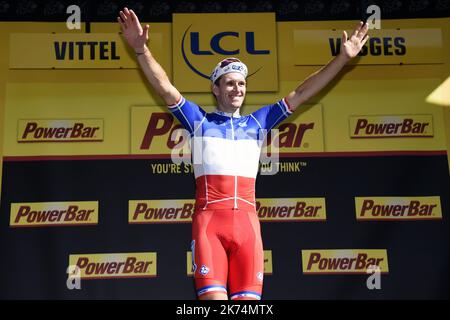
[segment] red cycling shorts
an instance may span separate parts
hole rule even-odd
[[[255,211],[228,209],[219,209],[215,210],[197,210],[193,216],[192,232],[193,238],[191,245],[195,283],[198,297],[208,294],[218,292],[228,293],[231,299],[260,299],[262,291],[264,261],[259,219]]]

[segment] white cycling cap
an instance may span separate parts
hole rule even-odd
[[[229,58],[227,58],[218,63],[210,77],[212,83],[216,83],[214,82],[223,75],[229,73],[235,72],[240,73],[246,78],[248,74],[248,71],[247,66],[238,59],[233,57]]]

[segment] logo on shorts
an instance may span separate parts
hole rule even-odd
[[[200,269],[200,274],[204,276],[208,274],[210,270],[207,266],[203,265],[202,266]]]
[[[263,280],[263,272],[258,272],[257,275],[257,279],[262,282]]]

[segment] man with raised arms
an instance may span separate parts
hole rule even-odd
[[[142,27],[136,14],[125,7],[118,18],[124,37],[128,44],[135,52],[140,66],[153,89],[164,101],[172,113],[189,132],[192,138],[201,137],[201,143],[193,142],[194,171],[196,182],[196,203],[192,226],[192,242],[193,270],[198,299],[260,299],[263,285],[263,249],[259,222],[255,208],[255,181],[258,169],[261,141],[267,132],[274,128],[329,83],[350,59],[354,58],[368,39],[368,26],[361,21],[349,38],[344,30],[342,37],[340,53],[326,65],[303,81],[298,87],[276,103],[265,106],[248,115],[241,115],[240,110],[246,94],[246,78],[248,74],[247,66],[237,58],[226,58],[218,63],[211,74],[211,89],[217,101],[217,108],[213,113],[208,113],[195,103],[186,99],[171,83],[166,73],[155,59],[147,46],[149,25]]]

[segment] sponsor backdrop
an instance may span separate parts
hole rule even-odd
[[[195,299],[191,267],[190,235],[195,195],[188,136],[148,85],[118,32],[117,24],[103,23],[91,24],[91,33],[67,30],[64,23],[10,23],[0,23],[0,67],[0,143],[2,147],[0,225],[0,297],[4,299],[28,298],[99,299],[105,298],[168,299]],[[282,123],[264,149],[257,183],[257,213],[261,221],[265,255],[264,299],[405,299],[450,298],[450,229],[449,224],[450,196],[445,117],[446,109],[425,103],[425,97],[449,75],[450,21],[446,19],[382,21],[382,29],[374,31],[362,53],[320,94]],[[244,114],[282,98],[302,80],[338,53],[341,30],[351,31],[356,21],[276,22],[274,13],[256,14],[175,14],[172,23],[150,23],[150,49],[184,96],[213,111],[214,105],[207,78],[216,63],[226,56],[236,56],[248,63],[250,73]],[[279,147],[270,143],[279,140]]]

